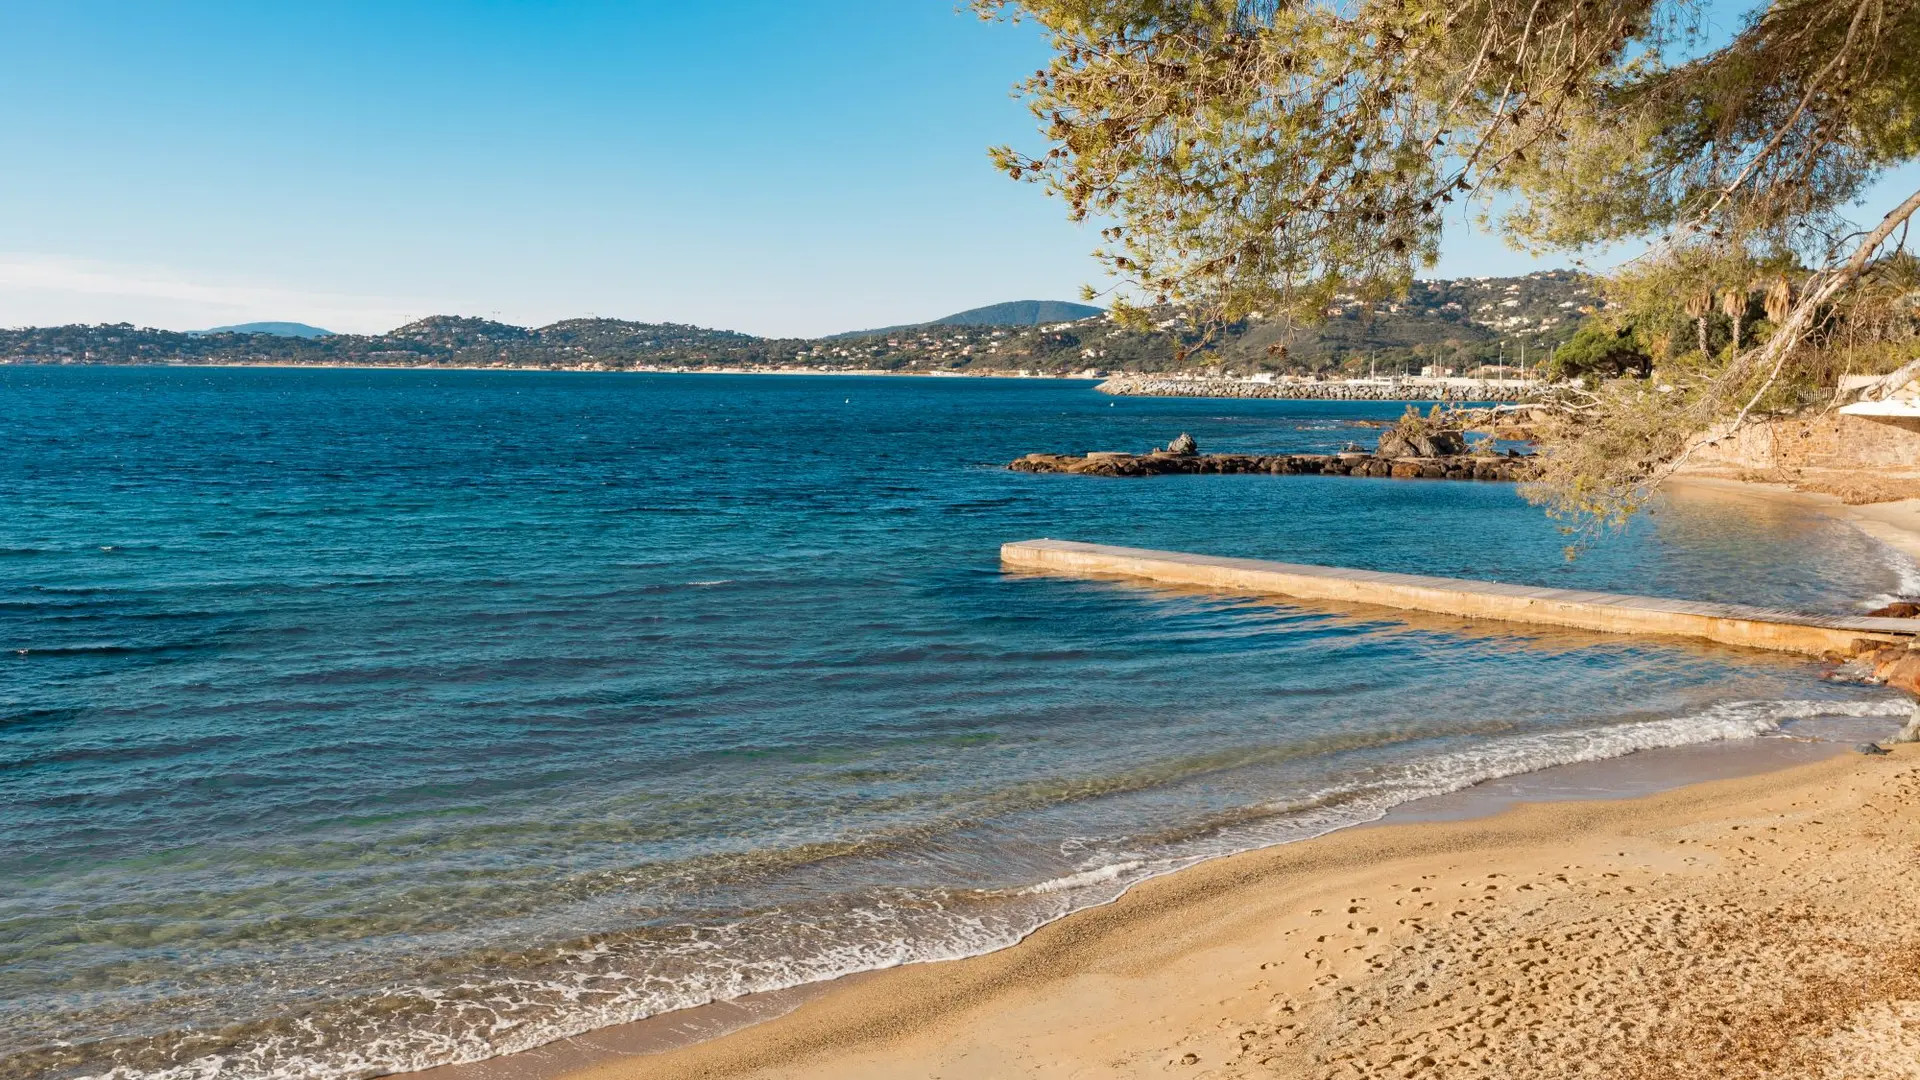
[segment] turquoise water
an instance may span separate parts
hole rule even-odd
[[[1648,641],[1355,617],[1249,599],[1002,573],[998,544],[1038,536],[1839,611],[1909,588],[1911,565],[1827,517],[1727,496],[1688,494],[1569,565],[1557,530],[1502,484],[1218,475],[1130,480],[1012,474],[1001,465],[1028,450],[1142,449],[1190,430],[1207,450],[1333,450],[1399,407],[1344,403],[1105,398],[1078,381],[0,367],[0,1075],[42,1077],[354,1077],[482,1057],[720,997],[1003,945],[1043,922],[1193,860],[1366,820],[1407,799],[1495,776],[1658,745],[1887,726],[1899,706],[1878,691],[1819,682],[1817,666],[1777,656]]]

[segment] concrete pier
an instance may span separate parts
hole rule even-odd
[[[1811,655],[1852,655],[1886,644],[1909,644],[1920,631],[1920,620],[1814,614],[1756,607],[1504,584],[1500,583],[1160,551],[1042,539],[1004,544],[1001,553],[1004,566],[1080,576],[1120,576],[1227,591],[1254,592],[1298,599],[1372,605],[1464,617],[1615,633],[1691,637],[1725,644]]]

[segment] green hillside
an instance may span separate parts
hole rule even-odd
[[[1534,359],[1570,335],[1583,310],[1599,303],[1588,278],[1566,270],[1516,277],[1417,282],[1402,301],[1380,304],[1336,303],[1311,327],[1254,320],[1226,327],[1204,342],[1177,310],[1162,311],[1148,333],[1121,329],[1096,307],[1030,301],[998,305],[952,316],[1038,320],[1012,323],[934,323],[818,339],[775,339],[679,324],[576,318],[533,329],[472,317],[433,316],[379,335],[338,334],[315,338],[236,332],[184,333],[110,324],[0,330],[0,360],[46,363],[288,363],[617,370],[671,368],[793,366],[835,370],[1097,372],[1186,370],[1324,372],[1396,371],[1436,364],[1464,369],[1500,360]],[[1193,353],[1184,363],[1173,360],[1180,347]],[[1049,315],[1091,313],[1051,321]]]
[[[1026,300],[1002,303],[971,309],[935,320],[929,325],[950,326],[1018,326],[1025,327],[1073,321],[1104,315],[1104,309],[1085,304],[1057,301]]]

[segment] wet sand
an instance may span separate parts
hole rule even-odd
[[[1920,745],[1866,757],[1837,746],[1770,739],[1656,752],[1518,776],[1402,807],[1379,824],[1222,859],[1140,884],[1116,902],[1048,925],[1016,947],[974,959],[902,968],[598,1032],[527,1054],[421,1074],[438,1080],[723,1078],[1252,1077],[1816,1077],[1920,1080],[1920,780]],[[1869,532],[1908,554],[1920,554],[1920,510],[1901,504],[1874,514]],[[1767,485],[1702,482],[1759,500],[1827,501]],[[1832,504],[1849,521],[1864,509]]]
[[[1388,823],[1226,858],[1141,884],[1115,903],[1050,924],[1016,947],[970,960],[907,967],[834,983],[797,1010],[712,1040],[661,1052],[658,1041],[614,1039],[542,1061],[531,1054],[424,1075],[566,1075],[576,1080],[714,1077],[811,1078],[1410,1076],[1447,1077],[1920,1077],[1920,769],[1920,746],[1870,758],[1823,745],[1764,739],[1745,751],[1767,757],[1719,767],[1775,770],[1632,798],[1508,804],[1544,793],[1522,777],[1408,809]],[[1632,794],[1622,781],[1656,786],[1702,763],[1655,752],[1574,776],[1557,791]],[[1443,820],[1508,805],[1493,816]]]
[[[1699,491],[1712,490],[1751,500],[1790,503],[1809,506],[1845,522],[1910,558],[1920,560],[1920,498],[1883,503],[1848,505],[1835,496],[1814,492],[1799,492],[1784,484],[1751,482],[1705,474],[1684,473],[1668,481],[1671,486]]]
[[[1920,1077],[1920,755],[1918,746],[1884,757],[1849,755],[1760,776],[1711,782],[1637,800],[1524,804],[1487,819],[1374,827],[1225,859],[1142,884],[1117,903],[1054,923],[1015,948],[972,960],[899,969],[850,984],[782,1018],[682,1050],[604,1064],[574,1075],[605,1080],[661,1077],[1334,1076]]]

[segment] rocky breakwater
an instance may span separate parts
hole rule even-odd
[[[1511,451],[1505,454],[1467,453],[1463,439],[1425,436],[1422,446],[1386,445],[1384,450],[1405,452],[1351,452],[1331,454],[1201,454],[1187,434],[1168,447],[1139,454],[1120,452],[1093,452],[1081,455],[1032,453],[1013,461],[1008,468],[1022,472],[1124,477],[1189,474],[1337,475],[1386,478],[1508,481],[1525,480],[1532,474],[1532,457]]]
[[[1920,641],[1907,645],[1876,646],[1865,641],[1842,672],[1857,678],[1862,676],[1887,686],[1903,691],[1917,699],[1911,716],[1904,729],[1891,740],[1895,742],[1920,742]],[[1861,749],[1870,751],[1871,743]]]
[[[1100,392],[1118,396],[1162,396],[1317,400],[1490,402],[1517,401],[1532,394],[1533,385],[1513,380],[1438,379],[1342,380],[1277,379],[1269,382],[1213,377],[1137,375],[1121,375],[1106,379],[1095,388]]]

